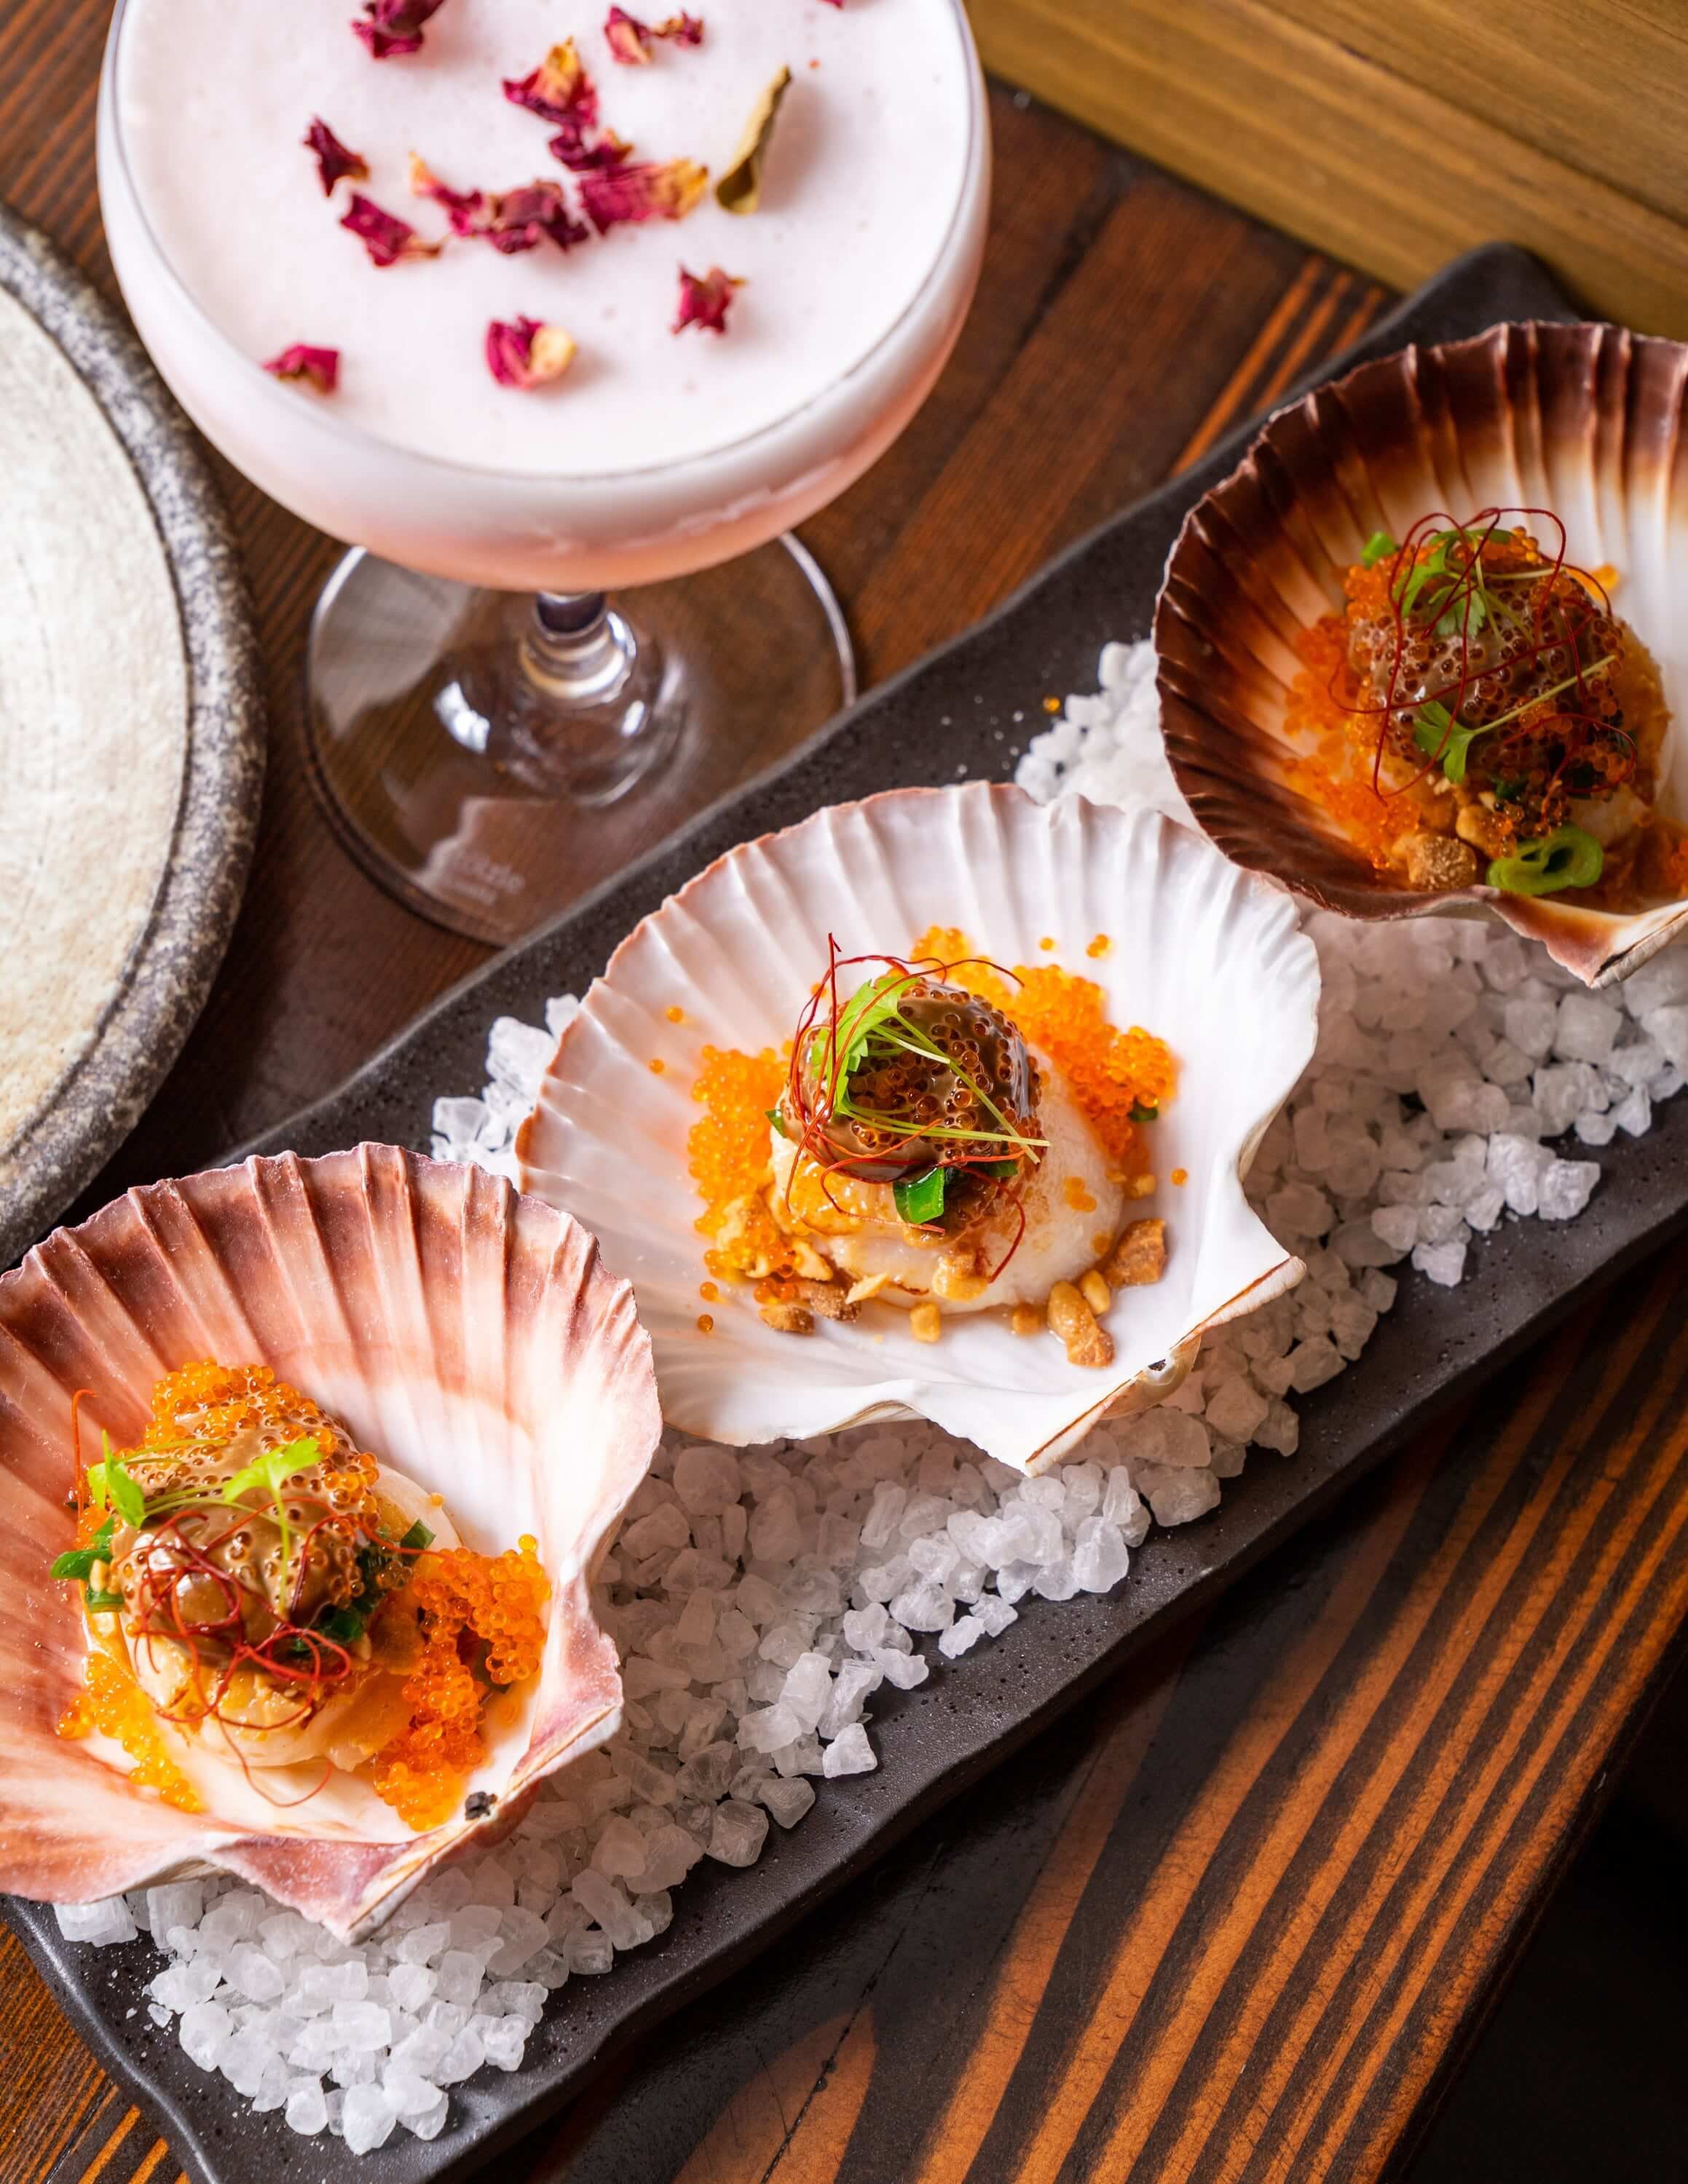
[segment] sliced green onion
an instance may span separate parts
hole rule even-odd
[[[401,1551],[420,1552],[425,1550],[433,1544],[435,1535],[419,1518],[410,1527],[399,1543]]]
[[[915,1178],[893,1184],[893,1198],[898,1217],[907,1224],[918,1226],[938,1221],[943,1213],[948,1171],[942,1166],[932,1167]]]
[[[1599,841],[1579,827],[1565,824],[1545,837],[1521,844],[1513,855],[1492,861],[1487,872],[1488,884],[1504,891],[1526,896],[1537,896],[1595,885],[1603,872],[1604,853]]]
[[[123,1596],[108,1591],[96,1592],[91,1588],[87,1588],[84,1596],[86,1607],[92,1613],[112,1612],[120,1610],[124,1605]]]
[[[1158,1119],[1158,1106],[1147,1105],[1140,1101],[1134,1103],[1130,1112],[1130,1118],[1133,1123],[1143,1123]]]

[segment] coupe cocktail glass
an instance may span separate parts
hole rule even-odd
[[[312,621],[307,665],[306,741],[315,778],[343,840],[383,885],[426,916],[500,944],[521,938],[696,806],[701,778],[722,779],[722,747],[770,754],[789,746],[855,694],[850,641],[830,588],[790,529],[837,497],[892,444],[929,393],[960,331],[976,281],[987,214],[990,158],[983,86],[960,0],[941,0],[955,42],[954,97],[965,103],[965,148],[953,209],[925,276],[888,330],[830,384],[721,445],[683,459],[573,473],[458,461],[383,435],[272,377],[226,333],[160,240],[126,138],[124,67],[131,24],[153,0],[117,0],[103,73],[98,120],[99,192],[113,261],[136,325],[165,380],[202,431],[253,482],[316,527],[355,543],[327,585]],[[413,266],[377,277],[421,281],[429,270]],[[486,398],[524,401],[492,385]]]

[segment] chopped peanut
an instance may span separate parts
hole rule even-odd
[[[1112,1362],[1115,1349],[1111,1336],[1098,1325],[1093,1312],[1079,1289],[1069,1282],[1057,1282],[1051,1290],[1047,1309],[1048,1327],[1062,1340],[1070,1362],[1081,1368],[1100,1368]]]
[[[1143,1218],[1127,1223],[1100,1271],[1104,1278],[1114,1288],[1147,1285],[1160,1280],[1166,1263],[1165,1223],[1160,1218]]]
[[[858,1316],[858,1307],[841,1282],[830,1281],[800,1280],[789,1284],[799,1299],[809,1306],[817,1316],[832,1320],[853,1321]]]
[[[1098,1317],[1107,1311],[1112,1301],[1112,1295],[1108,1284],[1098,1271],[1092,1269],[1082,1277],[1078,1284],[1081,1293],[1092,1309]]]
[[[932,1272],[931,1288],[936,1297],[957,1303],[971,1301],[982,1295],[989,1285],[988,1279],[978,1273],[976,1255],[970,1251],[964,1252],[945,1251]]]
[[[1125,1195],[1129,1199],[1141,1199],[1152,1195],[1157,1186],[1157,1178],[1152,1173],[1144,1173],[1126,1179]]]
[[[939,1306],[929,1301],[912,1308],[909,1316],[909,1332],[914,1340],[925,1343],[936,1343],[941,1337],[942,1322]]]
[[[858,1310],[841,1283],[780,1277],[759,1284],[755,1292],[759,1312],[765,1323],[779,1331],[803,1334],[813,1333],[815,1318],[848,1321],[858,1317]]]
[[[823,1284],[830,1283],[833,1271],[829,1262],[802,1238],[795,1236],[791,1240],[794,1262],[798,1275],[808,1280]]]
[[[1043,1313],[1037,1306],[1020,1303],[1014,1307],[1011,1315],[1011,1329],[1015,1336],[1026,1337],[1041,1333],[1045,1324]]]
[[[891,1279],[889,1274],[881,1273],[859,1279],[852,1284],[846,1295],[846,1304],[858,1305],[873,1299],[889,1285]]]

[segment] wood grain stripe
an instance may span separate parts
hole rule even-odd
[[[1344,278],[1333,284],[1310,313],[1261,388],[1255,405],[1263,411],[1271,410],[1288,387],[1305,370],[1314,356],[1324,353],[1321,347],[1322,339],[1349,292],[1350,283]]]
[[[1325,1608],[1261,1695],[1256,1712],[1238,1725],[1173,1847],[1167,1852],[1115,1942],[1103,1985],[1047,2101],[1043,2119],[1015,2173],[1020,2184],[1054,2184],[1111,2070],[1210,1864],[1297,1716],[1346,1646],[1411,1516],[1417,1493],[1409,1491],[1379,1511],[1336,1583]],[[1152,2087],[1142,2087],[1138,2097],[1153,2098]]]
[[[839,2016],[817,2027],[764,2066],[733,2098],[674,2180],[674,2184],[832,2184],[872,2080],[876,2047],[871,2009],[864,2006],[850,2016]]]
[[[1285,1991],[1302,1997],[1293,2021],[1266,2030],[1281,1997],[1260,1986],[1248,1990],[1220,2046],[1204,2048],[1198,2083],[1184,2089],[1185,2121],[1178,2136],[1157,2158],[1169,2174],[1182,2174],[1216,2132],[1249,2065],[1249,2114],[1260,2121],[1288,2097],[1332,1987],[1374,1941],[1368,1897],[1334,1933],[1326,1930],[1327,1915],[1407,1776],[1423,1766],[1415,1798],[1446,1797],[1462,1769],[1473,1764],[1473,1740],[1534,1624],[1508,1608],[1507,1592],[1572,1466],[1562,1449],[1497,1554],[1480,1530],[1470,1534],[1465,1552],[1482,1570],[1450,1630],[1431,1632],[1439,1597],[1411,1602],[1405,1622],[1383,1636],[1353,1692],[1352,1708],[1363,1733],[1388,1715],[1387,1732],[1371,1735],[1369,1752],[1355,1747],[1335,1754],[1342,1768],[1370,1769],[1348,1791],[1348,1809],[1308,1869],[1279,1840],[1265,1844],[1252,1877],[1266,1893],[1253,1903],[1238,1894],[1236,1916],[1251,1930],[1266,1922],[1270,1897],[1282,1893],[1271,1942],[1274,1960],[1286,1969]],[[1638,1318],[1609,1359],[1590,1407],[1597,1413],[1624,1383],[1657,1326],[1659,1310]],[[1529,1443],[1499,1444],[1484,1471],[1489,1507],[1496,1507]],[[1304,1816],[1336,1794],[1336,1768],[1296,1786]],[[1134,2159],[1149,2142],[1147,2130],[1133,2140],[1130,2118],[1107,2141],[1107,2162]],[[1481,1626],[1494,1637],[1493,1656],[1474,1680],[1468,1674]],[[1192,1993],[1212,1994],[1223,1975],[1210,1964],[1190,1979]],[[1452,1723],[1456,1664],[1463,1664],[1470,1691]],[[1321,1970],[1317,1981],[1295,1981],[1294,1970],[1315,1951]],[[1389,1707],[1404,1686],[1414,1697],[1404,1715]],[[1249,1937],[1239,1927],[1225,1938],[1236,1947]]]
[[[148,2184],[161,2164],[168,2158],[169,2149],[166,2142],[160,2137],[154,2141],[139,2165],[131,2173],[128,2184]]]
[[[1248,348],[1215,402],[1172,464],[1175,473],[1191,466],[1242,415],[1251,414],[1260,404],[1252,398],[1256,382],[1266,362],[1306,304],[1325,263],[1316,254],[1309,254],[1293,284],[1286,292]]]
[[[138,2120],[138,2111],[131,2107],[124,2114],[92,2161],[81,2172],[78,2184],[93,2184],[104,2170],[120,2144]]]
[[[1495,1474],[1467,1497],[1455,1526],[1439,1545],[1425,1581],[1333,1704],[1311,1765],[1316,1771],[1272,1813],[1260,1814],[1251,1855],[1226,1877],[1225,1910],[1210,1924],[1200,1950],[1162,2013],[1144,2016],[1140,2036],[1132,2037],[1152,1982],[1139,1967],[1160,1967],[1171,1933],[1138,1911],[1121,1933],[1102,2005],[1081,2039],[1020,2175],[1024,2184],[1051,2184],[1111,2076],[1118,2117],[1106,2139],[1104,2174],[1126,2174],[1160,2118],[1205,2024],[1211,1996],[1230,1973],[1319,1806],[1468,1553],[1501,1492],[1504,1478]],[[1294,1720],[1288,1703],[1307,1702],[1335,1658],[1334,1652],[1316,1675],[1299,1662],[1283,1680],[1281,1703],[1276,1677],[1268,1684],[1259,1717],[1241,1727],[1177,1846],[1176,1885],[1188,1892],[1197,1885]],[[1568,1344],[1508,1432],[1512,1446],[1523,1446],[1557,1402],[1575,1353]],[[1528,1545],[1533,1527],[1516,1524],[1491,1567],[1512,1566]],[[1344,1643],[1367,1606],[1369,1583],[1341,1635]],[[1411,1509],[1389,1505],[1397,1540]]]
[[[1009,1937],[983,2022],[975,2036],[964,2069],[931,2131],[914,2184],[963,2184],[1017,2070],[1070,1930],[1177,1685],[1175,1667],[1140,1697],[1128,1700],[1121,1719],[1095,1753],[1071,1811]]]
[[[1652,1438],[1667,1401],[1680,1404],[1688,1347],[1686,1334],[1670,1347],[1671,1383],[1654,1389],[1615,1462],[1570,1487],[1562,1537],[1533,1579],[1518,1618],[1537,1632],[1550,1597],[1568,1604],[1530,1674],[1517,1678],[1502,1706],[1490,1677],[1478,1682],[1458,1747],[1441,1750],[1433,1780],[1440,1792],[1439,1828],[1393,1883],[1386,1917],[1379,1916],[1357,2007],[1328,2075],[1330,2110],[1312,2143],[1315,2163],[1340,2139],[1358,2110],[1358,2096],[1339,2066],[1363,2036],[1368,2047],[1395,2044],[1417,1988],[1407,1983],[1411,1967],[1439,1954],[1492,1862],[1476,1854],[1483,1832],[1508,1819],[1550,1765],[1573,1713],[1591,1689],[1624,1628],[1612,1613],[1611,1582],[1625,1557],[1639,1548],[1641,1585],[1673,1559],[1688,1527],[1688,1505],[1663,1528],[1653,1523],[1667,1495],[1680,1491],[1680,1458],[1688,1439],[1680,1428],[1668,1434],[1645,1466],[1643,1491],[1618,1501],[1617,1485],[1644,1435]],[[1674,1629],[1688,1602],[1688,1574],[1679,1569],[1667,1618],[1657,1628]],[[1587,1549],[1595,1564],[1585,1582],[1571,1585],[1575,1564]],[[1518,1779],[1491,1814],[1488,1808],[1514,1764]],[[1602,1524],[1615,1502],[1623,1513],[1601,1535]]]

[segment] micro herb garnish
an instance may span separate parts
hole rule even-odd
[[[1399,553],[1400,544],[1386,532],[1379,530],[1371,534],[1361,550],[1360,560],[1364,567],[1370,570],[1383,559]]]
[[[145,1520],[146,1500],[141,1486],[111,1450],[109,1432],[101,1437],[105,1460],[89,1468],[87,1476],[90,1497],[96,1508],[112,1505],[129,1524],[138,1529]]]
[[[899,1219],[914,1227],[935,1223],[942,1217],[949,1171],[942,1166],[936,1166],[912,1178],[893,1183],[893,1198]]]
[[[395,1553],[420,1553],[433,1543],[434,1534],[419,1519],[412,1524],[392,1550],[384,1540],[369,1541],[358,1554],[359,1591],[349,1604],[331,1609],[320,1617],[315,1627],[321,1635],[341,1645],[351,1645],[364,1635],[368,1624],[382,1603],[382,1579]]]
[[[1412,616],[1426,592],[1439,586],[1423,602],[1423,617],[1434,624],[1436,634],[1445,638],[1474,635],[1491,620],[1495,605],[1488,594],[1481,549],[1484,544],[1510,543],[1514,534],[1503,529],[1455,528],[1431,533],[1419,557],[1392,580],[1392,595],[1404,616]],[[1462,562],[1450,559],[1455,549],[1468,541],[1473,549]]]
[[[1469,745],[1475,737],[1487,731],[1481,727],[1468,727],[1456,722],[1440,701],[1430,699],[1417,707],[1413,738],[1417,749],[1430,759],[1439,761],[1446,779],[1456,783],[1464,781]]]
[[[894,968],[859,988],[838,1012],[833,1025],[813,1031],[809,1045],[810,1064],[819,1075],[830,1072],[825,1093],[831,1114],[841,1120],[856,1120],[885,1133],[919,1141],[951,1140],[964,1145],[1005,1145],[1018,1156],[1042,1150],[1046,1141],[1026,1138],[1000,1110],[984,1087],[900,1007],[905,993],[921,981],[919,973]],[[884,1115],[858,1106],[851,1097],[850,1079],[864,1066],[899,1052],[916,1055],[950,1070],[998,1128],[993,1131],[944,1128]]]
[[[284,1578],[291,1551],[291,1532],[282,1492],[286,1479],[319,1462],[321,1452],[317,1439],[313,1436],[302,1438],[280,1448],[270,1450],[236,1473],[224,1486],[221,1498],[226,1504],[237,1503],[243,1494],[256,1488],[267,1492],[274,1502],[280,1540],[281,1568]]]
[[[84,1546],[68,1551],[57,1557],[50,1566],[50,1574],[54,1580],[87,1581],[96,1564],[109,1559],[115,1518],[109,1515],[99,1529]]]
[[[1489,884],[1506,892],[1526,896],[1537,896],[1595,885],[1603,872],[1604,852],[1598,840],[1581,828],[1568,823],[1545,837],[1522,844],[1512,855],[1492,861],[1486,873]]]

